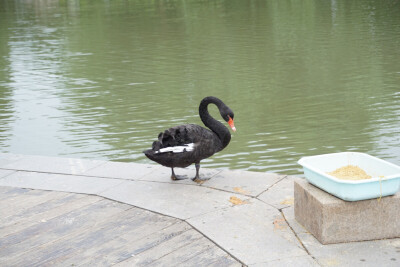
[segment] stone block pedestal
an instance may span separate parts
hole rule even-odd
[[[302,225],[323,244],[370,240],[400,237],[400,193],[393,196],[384,197],[379,201],[376,199],[352,202],[344,201],[310,184],[304,179],[297,179],[294,183],[294,194],[295,202],[294,207],[296,220]]]

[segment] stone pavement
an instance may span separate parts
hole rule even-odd
[[[178,219],[158,214],[122,203],[91,195],[0,186],[0,224],[0,266],[151,266],[173,266],[184,265],[188,266],[239,267],[240,263],[188,224]]]
[[[242,265],[255,266],[400,266],[400,239],[394,239],[322,245],[294,219],[293,181],[296,177],[269,173],[207,169],[201,168],[201,177],[213,177],[201,185],[190,180],[170,181],[170,169],[157,165],[111,162],[104,161],[7,154],[0,154],[0,186],[19,188],[36,189],[93,195],[126,204],[184,222]],[[191,177],[195,173],[194,168],[177,169],[177,174],[186,174]]]

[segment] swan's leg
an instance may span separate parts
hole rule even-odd
[[[174,170],[175,169],[171,168],[172,170],[171,179],[174,180],[183,180],[189,178],[185,176],[179,176],[175,175]]]
[[[201,163],[195,163],[196,171],[196,175],[192,180],[198,183],[203,183],[205,181],[211,179],[209,178],[202,178],[204,179],[200,178],[199,174],[200,164]]]

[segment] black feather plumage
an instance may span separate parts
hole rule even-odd
[[[152,148],[143,152],[150,159],[164,166],[172,168],[172,179],[177,179],[173,170],[174,167],[186,167],[194,163],[196,164],[196,176],[194,179],[199,180],[198,172],[199,168],[199,164],[201,160],[209,157],[225,148],[229,144],[231,137],[229,130],[221,123],[210,116],[207,106],[211,103],[216,104],[224,121],[232,120],[232,126],[234,130],[233,119],[234,115],[232,110],[219,99],[215,97],[206,97],[201,102],[199,108],[199,114],[202,121],[209,129],[204,128],[198,125],[192,124],[179,125],[168,129],[158,135],[158,140],[153,142]],[[192,151],[183,150],[183,152],[177,153],[171,152],[159,153],[160,149],[187,145],[192,143],[195,145]]]

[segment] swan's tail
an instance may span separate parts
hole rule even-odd
[[[153,149],[149,149],[144,151],[143,152],[147,158],[149,158],[151,160],[155,161],[155,151],[151,150]]]

